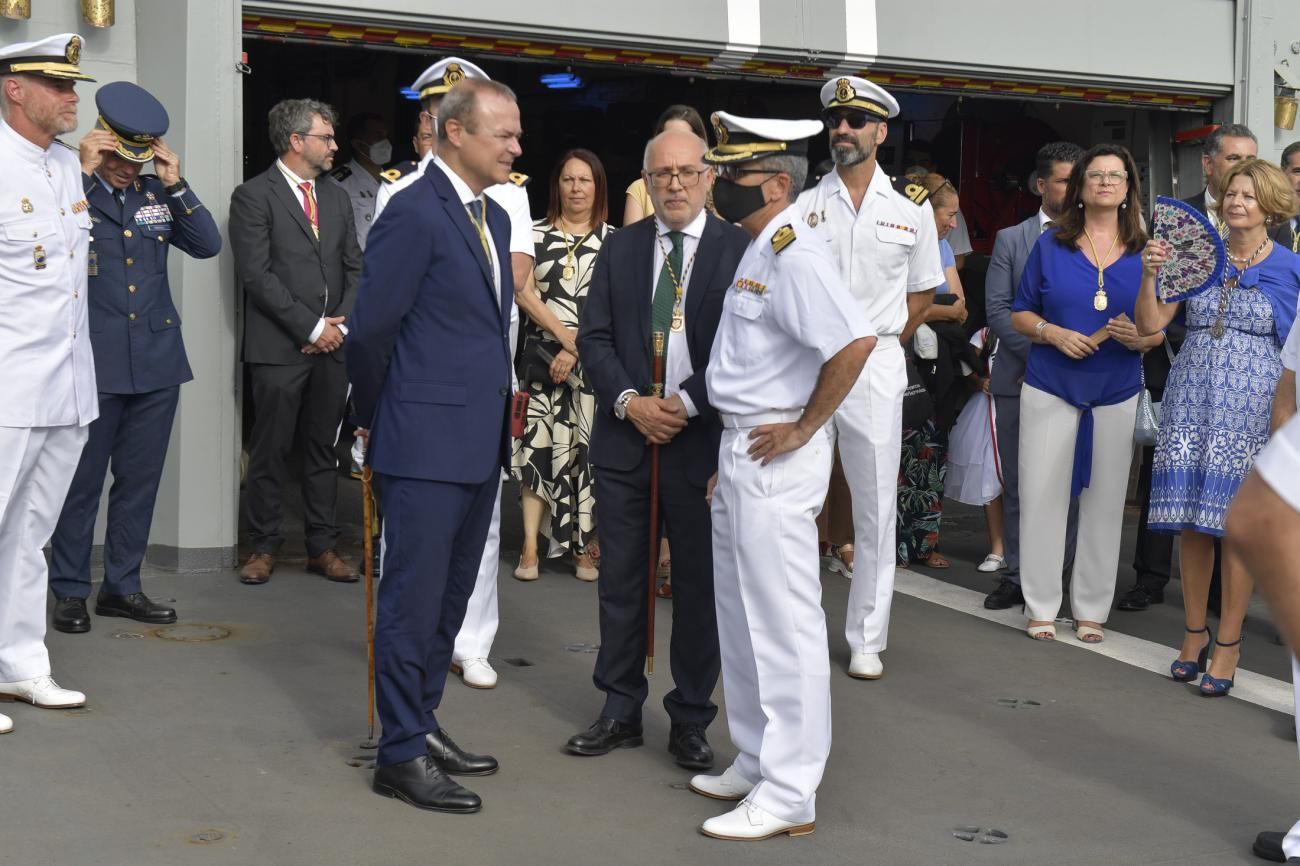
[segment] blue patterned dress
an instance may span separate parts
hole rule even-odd
[[[1294,318],[1300,282],[1299,261],[1292,252],[1275,244],[1273,252],[1261,263],[1247,269],[1230,297],[1224,318],[1225,331],[1220,339],[1214,339],[1210,330],[1217,319],[1222,290],[1213,288],[1184,303],[1188,335],[1172,366],[1164,393],[1153,468],[1148,529],[1171,534],[1187,529],[1222,537],[1225,513],[1260,450],[1268,439],[1273,395],[1282,371],[1279,351]],[[1238,270],[1229,263],[1225,278],[1235,275]]]

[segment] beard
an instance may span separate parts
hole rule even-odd
[[[65,113],[65,107],[60,104],[55,103],[42,106],[30,115],[30,120],[41,130],[51,135],[56,136],[73,132],[77,127],[77,122],[75,109],[69,114]]]
[[[838,166],[847,167],[853,166],[863,162],[870,158],[874,152],[874,148],[869,151],[855,140],[844,139],[837,142],[832,143],[830,150],[833,163]]]

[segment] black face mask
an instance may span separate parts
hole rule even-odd
[[[755,186],[743,186],[725,177],[717,177],[712,190],[714,206],[721,217],[728,222],[737,223],[761,208],[766,204],[762,187],[767,181]]]

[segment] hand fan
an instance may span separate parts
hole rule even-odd
[[[1156,290],[1160,300],[1169,303],[1185,300],[1221,283],[1226,263],[1226,251],[1222,238],[1207,216],[1190,204],[1165,196],[1159,196],[1154,210],[1152,238],[1166,241],[1172,248],[1171,257],[1159,271]]]

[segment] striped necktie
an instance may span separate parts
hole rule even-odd
[[[314,196],[313,186],[310,181],[304,181],[299,186],[302,192],[303,198],[303,205],[306,216],[311,225],[314,235],[318,240],[320,235],[319,226],[319,217],[317,203]]]

